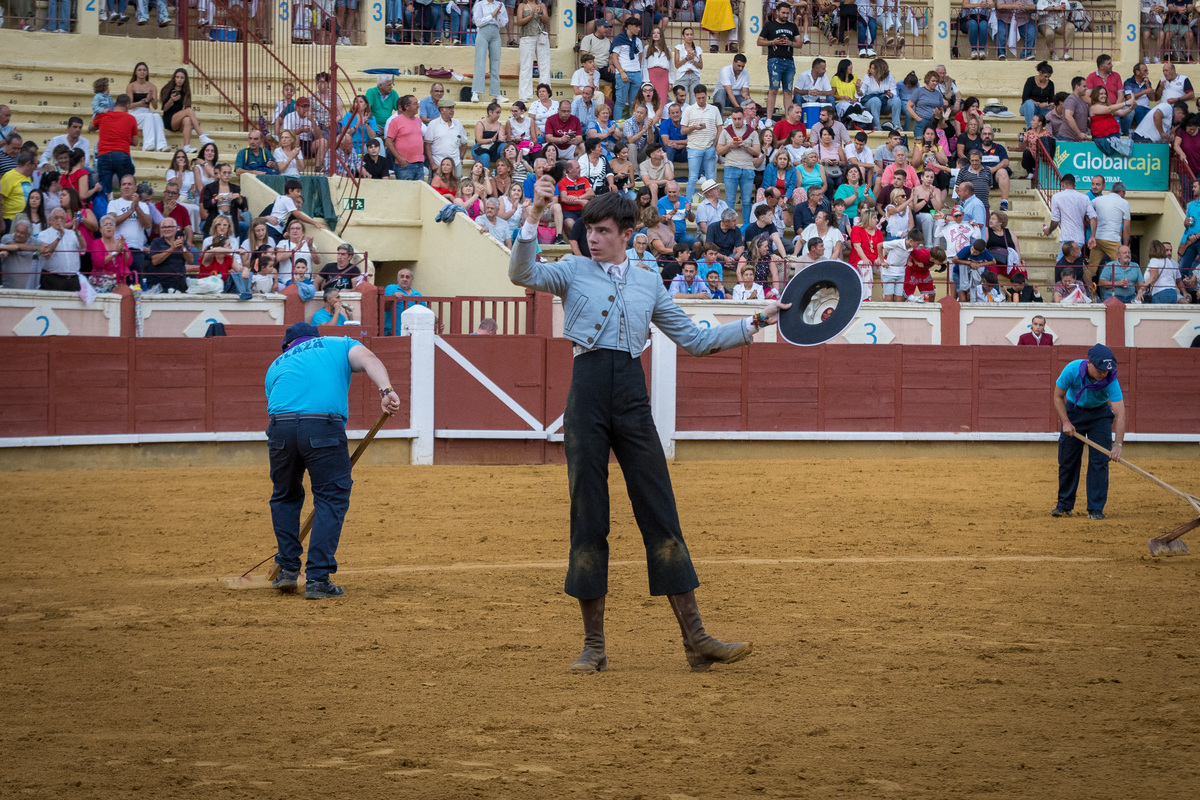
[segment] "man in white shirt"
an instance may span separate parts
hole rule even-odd
[[[1069,241],[1074,242],[1082,248],[1086,246],[1094,247],[1096,243],[1092,235],[1092,220],[1096,220],[1096,212],[1092,203],[1085,194],[1075,191],[1076,182],[1073,174],[1068,173],[1061,176],[1060,182],[1061,190],[1053,195],[1051,202],[1051,224],[1043,227],[1043,234],[1048,237],[1057,229],[1060,229],[1059,239],[1060,249],[1056,262],[1062,253],[1062,245]]]
[[[476,0],[471,11],[476,30],[474,72],[472,83],[472,102],[480,102],[479,95],[485,90],[485,76],[490,75],[491,94],[503,105],[512,102],[501,94],[500,85],[500,72],[501,50],[500,30],[508,24],[509,19],[506,7],[500,0]]]
[[[80,252],[82,245],[75,232],[64,227],[69,217],[62,208],[55,208],[48,216],[49,226],[36,237],[39,247],[39,264],[42,271],[39,287],[44,290],[61,291],[78,291],[80,287],[78,275],[80,268]]]
[[[53,164],[53,151],[58,145],[62,144],[72,149],[79,148],[85,152],[85,164],[89,169],[92,165],[92,147],[90,142],[81,136],[83,122],[80,117],[72,116],[68,120],[66,133],[51,138],[47,143],[38,163],[39,170]]]
[[[1128,244],[1131,230],[1131,210],[1129,202],[1125,198],[1126,188],[1123,182],[1118,182],[1113,185],[1111,193],[1100,196],[1091,201],[1097,218],[1095,234],[1096,246],[1091,249],[1089,260],[1092,269],[1088,270],[1088,278],[1090,283],[1097,265],[1118,259],[1122,244]]]
[[[1154,143],[1167,142],[1170,137],[1170,132],[1174,116],[1174,109],[1170,102],[1159,102],[1155,108],[1145,115],[1141,122],[1132,130],[1131,137],[1133,142]]]
[[[810,69],[797,75],[795,86],[795,93],[793,101],[797,104],[816,102],[832,104],[835,100],[829,77],[826,73],[827,69],[826,61],[821,58],[815,58]]]
[[[466,151],[469,140],[461,123],[453,118],[455,103],[452,98],[444,97],[438,104],[440,117],[429,123],[424,134],[426,158],[435,172],[443,159],[450,158],[454,163],[460,178],[462,170],[462,159]]]
[[[320,128],[312,114],[311,99],[307,97],[299,97],[295,103],[295,110],[285,116],[283,126],[284,130],[290,130],[297,134],[301,151],[306,159],[315,159],[319,162],[323,161],[326,143]]]
[[[732,64],[727,65],[720,70],[713,99],[713,105],[724,111],[742,107],[745,103],[751,101],[750,92],[750,77],[745,68],[747,60],[745,56],[739,53],[734,58]]]
[[[856,166],[860,169],[862,179],[861,184],[865,186],[873,186],[875,167],[873,152],[867,144],[868,138],[864,131],[858,131],[855,135],[854,141],[846,145],[844,149],[848,166]]]
[[[111,201],[108,206],[108,214],[115,218],[117,228],[116,234],[123,238],[131,253],[133,262],[132,269],[139,272],[143,269],[143,249],[146,243],[146,230],[153,226],[153,218],[150,204],[140,201],[137,194],[137,185],[134,175],[128,174],[122,177],[120,183],[120,197]]]
[[[580,57],[581,67],[572,75],[571,84],[575,95],[580,95],[584,86],[592,86],[595,91],[599,91],[600,87],[601,75],[593,55],[589,52],[581,52]]]
[[[1180,101],[1187,103],[1195,99],[1195,93],[1189,79],[1185,76],[1179,75],[1173,62],[1165,62],[1163,66],[1163,77],[1158,86],[1158,102],[1173,103]]]
[[[687,138],[687,152],[689,171],[686,193],[686,198],[691,198],[700,175],[716,180],[716,154],[715,143],[717,131],[722,123],[722,117],[716,107],[707,103],[707,88],[702,84],[698,84],[693,91],[696,103],[685,108],[680,119],[680,129]]]

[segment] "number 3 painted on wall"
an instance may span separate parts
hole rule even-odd
[[[1126,38],[1128,42],[1133,42],[1137,40],[1136,25],[1131,23],[1127,25],[1127,34]]]
[[[757,34],[760,28],[759,23],[759,16],[751,16],[751,34]]]
[[[872,344],[878,344],[878,341],[876,331],[876,326],[874,322],[867,322],[864,326],[867,330],[867,334],[870,338]]]
[[[564,19],[564,24],[563,22],[565,28],[570,28],[574,25],[573,14],[573,9],[565,9],[563,13]]]
[[[287,0],[281,0],[279,7],[279,20],[286,22],[290,20],[289,8]]]
[[[373,21],[379,22],[383,20],[383,7],[382,3],[377,2],[372,5],[373,11]]]
[[[944,20],[938,22],[938,38],[947,38],[948,34],[948,23]]]

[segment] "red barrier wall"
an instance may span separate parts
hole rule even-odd
[[[0,437],[27,436],[265,430],[266,402],[263,385],[266,370],[281,350],[279,336],[262,337],[190,339],[58,337],[6,340],[0,366],[0,379],[8,389],[0,410]],[[408,420],[410,348],[406,338],[364,342],[383,359],[402,402],[401,419]],[[350,390],[350,429],[370,428],[380,414],[378,393],[364,375],[355,375]]]
[[[677,426],[678,430],[815,431],[958,431],[1014,432],[1055,430],[1050,388],[1065,363],[1085,354],[1072,348],[829,345],[801,349],[784,344],[758,344],[700,359],[680,353],[677,371]],[[26,436],[262,430],[267,412],[262,377],[280,349],[278,336],[201,339],[17,338],[6,341],[0,372],[6,391],[0,410],[0,437]],[[546,427],[563,413],[571,378],[571,344],[565,340],[533,336],[449,336],[444,339]],[[1150,433],[1194,433],[1200,430],[1200,349],[1116,349],[1122,385],[1129,399],[1129,430]],[[436,428],[464,430],[527,430],[529,426],[440,349],[436,356]],[[538,440],[438,439],[439,462],[535,462],[560,460],[562,446]],[[408,417],[410,341],[406,336],[362,339],[384,361],[402,401],[400,420]],[[350,428],[368,429],[378,417],[378,394],[365,376],[356,375],[350,391]],[[650,355],[642,361],[649,376]]]
[[[680,355],[678,365],[677,429],[691,431],[932,431],[1037,432],[1057,429],[1052,399],[1052,384],[1068,361],[1086,356],[1082,348],[963,347],[896,345],[832,345],[799,349],[786,344],[760,344],[701,358]],[[1128,399],[1128,430],[1147,433],[1200,432],[1200,351],[1187,349],[1115,348],[1121,384]]]

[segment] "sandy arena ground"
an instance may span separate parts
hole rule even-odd
[[[682,520],[703,583],[698,595],[710,633],[754,640],[756,654],[738,664],[689,673],[666,600],[648,597],[641,548],[619,472],[613,467],[613,568],[607,625],[610,671],[586,677],[567,673],[583,638],[575,603],[561,592],[568,534],[564,467],[360,468],[339,555],[347,598],[328,602],[225,588],[219,581],[273,552],[265,469],[7,473],[1,518],[10,550],[0,571],[0,797],[663,798],[808,797],[1195,798],[1200,791],[1200,592],[1200,557],[1151,558],[1145,540],[1189,519],[1187,506],[1122,469],[1114,467],[1108,522],[1053,518],[1055,464],[1031,459],[832,460],[690,463],[673,466]],[[1194,460],[1151,460],[1141,465],[1181,488],[1200,491]]]

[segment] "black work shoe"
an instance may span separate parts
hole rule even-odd
[[[1073,516],[1073,512],[1070,510],[1064,509],[1060,507],[1055,507],[1051,513],[1053,517],[1069,517]]]
[[[282,592],[289,593],[295,592],[298,586],[298,581],[299,571],[293,571],[282,569],[272,583],[272,587]]]
[[[1089,512],[1088,517],[1091,520],[1106,520],[1106,515],[1102,512],[1100,512]]]
[[[306,582],[305,599],[323,599],[341,597],[346,593],[342,587],[334,584],[327,579],[323,581],[310,581]]]

